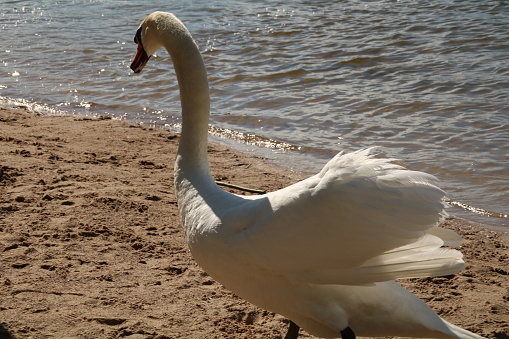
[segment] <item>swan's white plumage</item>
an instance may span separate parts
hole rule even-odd
[[[200,54],[189,33],[178,19],[169,13],[156,12],[147,17],[140,26],[140,45],[149,56],[162,46],[166,47],[172,58],[180,87],[183,119],[181,139],[175,167],[175,184],[182,221],[191,251],[195,259],[209,274],[235,293],[256,305],[284,315],[312,334],[325,337],[340,337],[340,331],[350,326],[357,335],[372,336],[396,335],[400,336],[480,338],[474,334],[445,322],[423,302],[394,281],[398,278],[434,276],[455,273],[464,267],[461,253],[455,250],[442,248],[442,244],[457,245],[460,237],[453,231],[441,229],[436,225],[444,218],[443,191],[438,188],[438,179],[428,174],[407,170],[387,159],[376,158],[367,150],[338,155],[329,161],[318,174],[281,190],[258,196],[241,196],[228,193],[216,186],[209,172],[206,154],[209,95],[205,69]],[[144,64],[138,54],[131,67],[138,72]]]
[[[237,244],[248,252],[257,253],[256,258],[258,264],[275,271],[283,272],[295,280],[306,282],[344,284],[363,284],[375,281],[384,281],[403,277],[426,276],[437,274],[431,266],[414,275],[409,272],[417,270],[418,262],[430,266],[423,256],[427,254],[436,261],[436,252],[446,256],[449,271],[457,271],[463,268],[460,253],[452,250],[437,250],[443,245],[442,241],[434,236],[427,234],[427,230],[439,221],[441,216],[443,192],[435,186],[436,179],[423,173],[406,171],[386,160],[370,157],[367,151],[338,155],[317,175],[278,191],[266,194],[267,206],[264,210],[255,204],[243,204],[241,215],[255,214],[254,222],[235,235]],[[399,264],[396,269],[393,262],[384,263],[389,251],[399,250]],[[377,275],[379,279],[366,278],[370,270]],[[404,263],[410,263],[411,267],[405,275]],[[436,270],[443,274],[443,267],[437,266]],[[420,250],[424,244],[434,247]]]

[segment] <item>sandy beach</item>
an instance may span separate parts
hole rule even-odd
[[[260,309],[238,298],[209,277],[193,260],[187,248],[181,228],[173,187],[173,163],[179,138],[176,133],[105,118],[41,116],[21,109],[0,108],[0,338],[283,338],[288,324],[283,317]],[[447,321],[489,338],[509,338],[509,235],[470,222],[450,217],[443,226],[456,230],[464,238],[462,250],[468,268],[454,276],[400,281],[404,286],[424,300]],[[286,170],[215,144],[209,146],[209,159],[215,180],[267,191],[278,189],[303,178],[302,174]],[[301,338],[313,338],[302,331]]]

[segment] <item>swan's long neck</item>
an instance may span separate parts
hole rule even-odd
[[[211,178],[207,160],[207,147],[208,125],[210,110],[209,90],[205,66],[198,48],[187,29],[176,19],[162,33],[162,40],[172,59],[179,86],[182,111],[182,132],[177,156],[176,169],[178,175],[187,177],[192,176],[206,178]]]

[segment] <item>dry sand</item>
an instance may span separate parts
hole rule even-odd
[[[288,325],[284,318],[253,306],[237,297],[215,282],[195,264],[187,248],[180,225],[174,193],[172,173],[178,135],[170,131],[145,128],[138,125],[102,118],[40,116],[23,110],[0,108],[0,338],[243,338],[282,338]],[[453,323],[490,338],[509,338],[509,236],[451,217],[445,226],[456,230],[465,238],[462,249],[469,268],[455,276],[401,281],[405,286],[426,301],[443,317]],[[214,177],[223,181],[264,190],[273,190],[297,181],[302,175],[272,166],[259,159],[240,154],[218,145],[210,145],[210,161]],[[312,337],[301,331],[301,338]]]

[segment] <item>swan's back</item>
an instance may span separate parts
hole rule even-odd
[[[405,275],[418,276],[432,274],[432,270],[411,273],[402,271],[392,272],[387,267],[380,278],[352,275],[350,270],[367,270],[367,265],[381,264],[381,260],[392,260],[404,253],[428,253],[431,248],[438,248],[444,243],[440,238],[428,233],[444,216],[444,205],[441,200],[444,194],[436,185],[439,180],[424,173],[405,170],[386,159],[375,159],[367,151],[339,155],[330,161],[320,173],[298,183],[260,198],[267,203],[263,206],[258,203],[247,204],[239,214],[245,215],[245,220],[253,220],[253,224],[245,227],[237,236],[237,242],[247,249],[265,248],[258,256],[275,270],[289,274],[296,280],[300,273],[317,283],[360,284],[364,282],[391,280]],[[459,271],[463,266],[460,253],[453,250],[439,250],[439,254],[454,258],[446,271]],[[338,270],[348,270],[347,276],[337,276],[337,280],[326,280]]]

